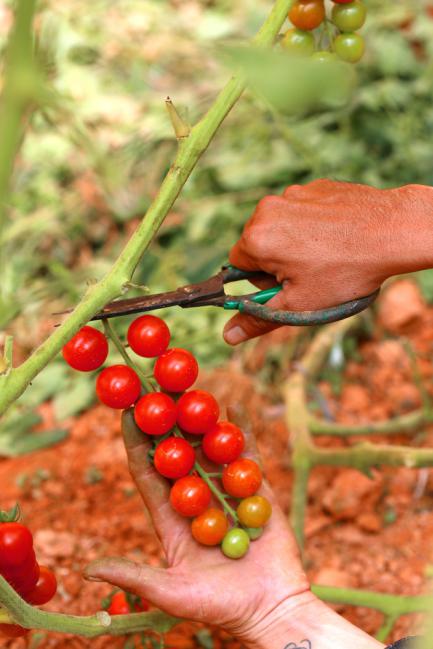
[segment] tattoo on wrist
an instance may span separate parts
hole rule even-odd
[[[300,643],[291,642],[284,647],[284,649],[313,649],[311,641],[307,639],[303,639],[305,640],[300,641]]]

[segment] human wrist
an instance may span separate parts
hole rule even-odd
[[[282,601],[257,623],[245,629],[237,637],[250,649],[350,649],[354,647],[358,649],[382,649],[386,646],[348,622],[315,597],[310,590]]]

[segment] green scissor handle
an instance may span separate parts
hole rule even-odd
[[[250,295],[235,297],[229,296],[224,304],[224,309],[231,310],[238,310],[243,313],[251,315],[261,319],[283,325],[302,326],[321,325],[341,320],[361,312],[370,306],[379,295],[380,289],[367,296],[359,298],[325,309],[313,311],[295,311],[277,310],[267,307],[266,303],[283,289],[279,285]],[[226,282],[257,277],[257,273],[245,271],[231,266],[225,266],[228,272]]]

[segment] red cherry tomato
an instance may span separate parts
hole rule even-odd
[[[154,464],[157,471],[166,478],[173,479],[177,479],[186,476],[193,468],[195,461],[195,453],[194,449],[190,443],[182,438],[171,437],[162,441],[156,448],[154,458]]]
[[[97,395],[102,403],[114,409],[124,409],[129,407],[137,400],[140,395],[141,389],[140,379],[134,370],[128,366],[119,364],[105,368],[98,376],[96,383],[96,389]]]
[[[170,396],[161,392],[155,392],[144,395],[137,403],[135,407],[134,414],[135,420],[140,429],[147,434],[157,436],[162,435],[170,431],[174,426],[176,422],[176,404]]]
[[[25,597],[26,601],[34,605],[43,605],[50,601],[53,598],[57,591],[57,581],[54,572],[45,566],[40,566],[40,575],[35,587]]]
[[[297,0],[292,6],[288,15],[291,22],[297,28],[304,31],[310,31],[316,29],[325,20],[325,8],[323,0]]]
[[[38,563],[34,561],[28,572],[24,573],[17,578],[14,584],[15,589],[22,597],[26,597],[28,593],[32,591],[36,586],[40,576],[40,567]]]
[[[0,523],[0,568],[12,568],[20,565],[27,561],[33,550],[33,538],[31,533],[28,528],[18,522]]]
[[[18,625],[8,624],[0,624],[0,634],[7,638],[16,638],[24,636],[29,633],[29,630],[22,627]]]
[[[170,502],[173,508],[181,515],[187,517],[196,517],[203,513],[209,506],[211,499],[211,492],[207,484],[199,476],[186,476],[176,481],[173,486],[170,492]]]
[[[66,362],[74,369],[87,372],[97,369],[104,363],[107,357],[109,349],[107,340],[103,333],[92,327],[88,326],[83,326],[63,348],[63,356]]]
[[[230,495],[237,498],[246,498],[255,494],[261,485],[262,479],[262,473],[257,463],[252,460],[245,458],[241,458],[226,466],[223,472],[222,480],[225,491]]]
[[[129,327],[127,334],[127,339],[130,346],[133,351],[140,356],[150,358],[159,356],[165,352],[170,341],[170,331],[167,325],[162,319],[152,315],[143,315],[133,321]]]
[[[173,348],[168,350],[156,360],[154,371],[155,378],[162,389],[168,392],[182,392],[191,387],[197,378],[198,374],[198,364],[194,356],[187,350],[177,348]]]
[[[110,615],[121,615],[128,614],[131,612],[144,612],[149,610],[149,604],[144,598],[136,597],[138,596],[128,595],[122,591],[117,591],[111,598],[110,606],[106,609]]]
[[[122,591],[119,591],[114,594],[111,599],[111,602],[107,610],[110,615],[120,615],[129,614],[130,612],[129,604],[126,598],[126,594]]]
[[[203,545],[210,546],[217,545],[221,543],[228,530],[229,526],[227,518],[223,511],[215,508],[210,508],[193,520],[191,528],[192,535],[197,542]]]
[[[245,441],[244,436],[240,428],[228,421],[219,421],[215,427],[205,434],[202,443],[203,450],[208,459],[217,464],[227,464],[232,462],[240,456],[244,449]]]
[[[192,390],[182,395],[177,403],[177,421],[182,430],[188,433],[200,435],[206,433],[213,428],[217,422],[219,415],[219,407],[217,402],[211,394],[205,391],[199,390]]]

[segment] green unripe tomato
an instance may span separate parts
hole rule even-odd
[[[222,546],[221,546],[223,554],[229,558],[234,559],[242,558],[248,551],[250,543],[250,539],[246,531],[240,528],[232,528],[225,536],[222,542]]]
[[[304,31],[295,28],[287,31],[284,36],[281,42],[283,48],[293,55],[302,56],[310,56],[315,50],[315,40],[312,33]]]
[[[337,57],[334,53],[325,50],[321,50],[314,53],[311,58],[316,61],[321,62],[335,61]]]
[[[350,63],[356,63],[361,59],[365,51],[365,43],[363,38],[359,34],[353,33],[342,33],[334,41],[334,49],[339,58]]]
[[[264,531],[264,527],[259,527],[261,528],[244,528],[247,533],[251,541],[254,541],[261,537]]]
[[[339,30],[343,32],[353,32],[361,28],[364,24],[366,19],[367,13],[366,7],[361,0],[355,0],[347,4],[335,4],[332,11],[332,21]]]

